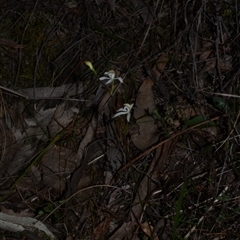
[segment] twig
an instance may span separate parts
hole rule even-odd
[[[0,89],[1,89],[14,94],[21,97],[28,99],[28,96],[24,94],[22,94],[8,88],[1,86],[0,85]]]

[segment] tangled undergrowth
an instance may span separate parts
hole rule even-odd
[[[114,1],[94,0],[90,1],[50,0],[3,0],[0,4],[1,8],[0,23],[1,34],[0,39],[0,155],[0,239],[154,239],[240,239],[239,204],[239,93],[239,2],[235,0],[211,1],[152,1],[142,0]]]

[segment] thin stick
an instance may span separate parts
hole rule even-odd
[[[0,89],[4,90],[11,93],[24,98],[28,99],[28,96],[17,92],[8,88],[1,86],[0,85]]]

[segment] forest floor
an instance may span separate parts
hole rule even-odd
[[[0,4],[0,159],[0,239],[65,239],[104,240],[129,239],[133,240],[202,239],[240,239],[240,173],[240,146],[239,65],[240,61],[239,42],[240,6],[238,0],[209,1],[198,1],[130,0],[126,1],[82,0],[2,0]]]

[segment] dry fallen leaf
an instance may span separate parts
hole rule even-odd
[[[1,229],[6,230],[12,232],[22,232],[26,230],[32,230],[36,228],[37,229],[40,231],[44,232],[48,237],[52,239],[56,239],[52,232],[40,221],[34,218],[30,217],[22,217],[6,214],[2,212],[0,212],[0,225]]]
[[[84,92],[86,87],[81,82],[77,84],[66,84],[56,87],[46,87],[32,88],[20,89],[16,92],[15,90],[14,93],[15,94],[20,95],[25,97],[28,99],[32,99],[36,100],[41,99],[46,99],[65,98],[69,98],[78,94],[80,94]],[[5,90],[12,91],[11,89],[6,89],[5,87]]]
[[[135,104],[134,112],[134,116],[139,127],[139,135],[132,135],[132,141],[136,147],[140,149],[140,150],[144,150],[158,141],[159,135],[156,135],[158,127],[151,115],[156,106],[155,105],[154,97],[152,88],[154,84],[153,80],[148,76],[143,82],[139,89]],[[167,53],[160,54],[161,55],[152,69],[153,73],[159,78],[167,63],[168,59]]]
[[[22,45],[17,43],[14,41],[10,39],[1,38],[0,41],[0,45],[3,45],[11,48],[20,49],[25,47],[27,45]]]
[[[43,184],[60,192],[61,194],[64,189],[65,189],[66,181],[67,178],[70,173],[75,170],[76,167],[78,163],[76,161],[76,154],[69,149],[62,146],[55,146],[49,150],[43,157],[41,161],[41,170],[40,168],[43,177],[42,178]]]
[[[136,225],[136,223],[131,221],[127,222],[126,222],[122,224],[120,228],[117,229],[114,233],[108,240],[116,240],[129,239],[131,239],[127,237],[130,236],[131,236],[134,229]],[[128,238],[125,238],[126,237]]]
[[[98,224],[93,230],[93,231],[92,235],[93,239],[100,240],[106,239],[105,236],[108,230],[109,225],[111,220],[111,217],[107,218]]]
[[[210,58],[210,54],[212,53],[212,50],[206,50],[202,52],[199,57],[199,61],[204,61]]]
[[[152,87],[154,83],[153,82],[148,76],[144,81],[140,87],[136,101],[136,106],[134,110],[134,116],[136,120],[139,127],[139,134],[132,137],[132,140],[135,146],[141,150],[144,150],[150,146],[158,141],[158,136],[154,135],[157,131],[158,126],[154,123],[154,119],[150,116],[144,116],[147,112],[150,114],[152,113],[155,107],[154,96],[153,97]]]
[[[142,231],[150,238],[154,240],[159,240],[158,236],[156,236],[156,234],[153,236],[154,229],[153,226],[152,226],[147,222],[143,222],[145,223],[140,224]]]
[[[169,60],[168,53],[164,52],[164,54],[163,52],[157,61],[153,68],[153,70],[158,77],[160,77],[162,72],[163,72],[165,68],[167,63]]]
[[[6,214],[11,215],[22,217],[34,217],[34,214],[32,210],[28,209],[22,210],[18,213],[15,213],[12,209],[8,209],[6,208],[2,205],[0,205],[0,208],[2,212]]]

